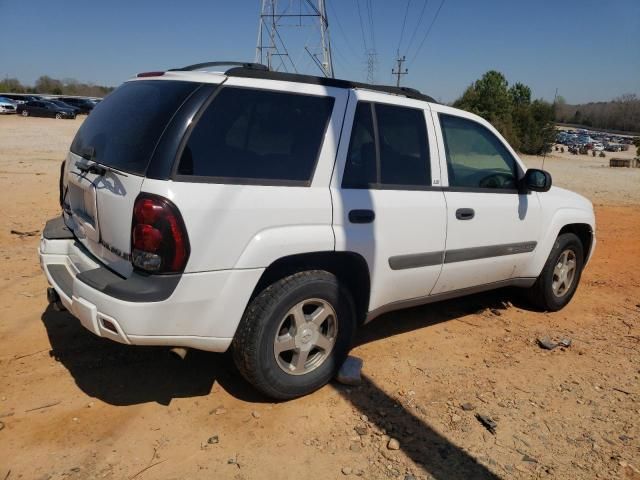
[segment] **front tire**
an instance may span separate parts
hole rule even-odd
[[[528,291],[528,300],[536,307],[545,311],[558,311],[568,304],[574,295],[581,277],[582,270],[584,265],[584,248],[579,238],[574,233],[566,233],[558,236],[547,261],[540,275],[533,286]]]
[[[26,110],[23,110],[21,114],[23,117],[27,117],[29,116],[29,112],[25,109]]]
[[[62,115],[60,113],[56,113],[55,116],[56,119],[62,119]]]
[[[258,390],[271,398],[285,400],[309,394],[328,383],[338,370],[348,353],[355,330],[356,318],[353,297],[332,273],[319,270],[296,273],[273,283],[256,296],[246,309],[235,336],[232,346],[234,361],[241,374]]]

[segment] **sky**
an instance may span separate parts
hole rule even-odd
[[[443,0],[347,0],[326,0],[336,77],[365,82],[367,75],[367,52],[375,48],[377,64],[374,82],[392,84],[395,80],[391,73],[397,51],[406,56],[409,74],[402,77],[402,84],[416,88],[442,102],[451,102],[461,95],[465,88],[487,71],[493,69],[503,72],[510,84],[522,82],[530,86],[534,97],[553,100],[556,91],[570,103],[609,100],[625,93],[640,94],[640,0]],[[108,1],[66,0],[0,0],[0,77],[14,77],[30,85],[41,75],[116,86],[139,72],[177,67],[212,60],[254,61],[260,0],[112,0]],[[313,48],[317,32],[309,28],[286,26],[280,29],[298,71],[318,75],[318,71],[303,48],[306,43]],[[279,0],[281,7],[296,0]]]

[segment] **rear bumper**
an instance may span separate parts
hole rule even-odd
[[[263,269],[230,270],[184,274],[168,281],[155,276],[124,279],[108,270],[76,241],[59,219],[48,222],[43,233],[39,249],[40,263],[49,283],[57,292],[63,305],[90,331],[96,335],[126,344],[180,346],[218,352],[223,352],[229,347],[246,305]]]

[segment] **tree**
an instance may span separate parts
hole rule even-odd
[[[462,96],[454,102],[453,106],[478,114],[493,124],[515,149],[531,154],[541,154],[550,151],[555,135],[553,123],[554,119],[554,106],[541,100],[531,101],[531,89],[525,84],[518,82],[509,88],[508,83],[504,75],[496,71],[489,71],[465,90]]]
[[[478,114],[492,122],[504,120],[510,114],[511,108],[511,99],[508,89],[508,83],[504,75],[496,71],[489,71],[467,89],[461,98],[454,103],[454,107],[461,108]]]
[[[17,78],[8,78],[8,77],[0,81],[0,91],[7,93],[25,93],[26,89],[20,82]]]
[[[38,78],[34,86],[36,93],[47,93],[57,95],[61,95],[63,91],[63,84],[58,80],[50,77],[45,75]]]
[[[531,102],[531,89],[527,86],[519,82],[518,82],[509,89],[509,91],[512,101],[515,106],[525,105],[529,105]]]

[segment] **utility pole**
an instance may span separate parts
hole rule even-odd
[[[402,63],[406,62],[406,57],[404,56],[400,57],[398,52],[398,58],[396,59],[397,65],[397,70],[396,70],[392,68],[392,75],[396,75],[397,79],[396,84],[397,87],[400,87],[400,81],[401,75],[406,75],[408,74],[408,70],[406,67],[403,72],[402,69]]]
[[[314,64],[321,72],[323,76],[333,78],[334,74],[331,46],[325,0],[290,0],[279,2],[275,0],[261,0],[255,59],[256,62],[266,64],[269,69],[275,71],[288,71],[291,67],[296,74],[298,70],[294,57],[299,62],[301,55],[308,54]],[[288,35],[286,27],[305,28],[311,31],[305,45],[294,45],[294,40],[286,37],[297,37]],[[298,40],[301,34],[296,31]]]

